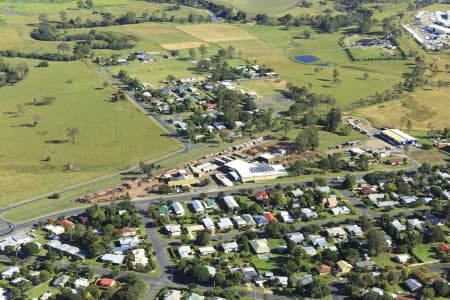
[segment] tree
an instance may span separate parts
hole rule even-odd
[[[336,80],[339,76],[340,74],[338,70],[337,69],[333,69],[333,78]]]
[[[75,140],[79,135],[79,130],[75,127],[71,127],[73,128],[67,128],[67,136],[71,138],[72,140],[72,144],[75,144]]]
[[[309,39],[311,36],[311,31],[306,29],[306,30],[303,31],[303,34],[305,39]]]
[[[345,189],[352,189],[356,182],[355,176],[352,174],[348,173],[347,175],[346,173],[344,180],[342,184]]]
[[[62,53],[64,54],[68,52],[70,52],[71,48],[70,48],[69,44],[62,42],[64,43],[60,43],[57,47],[57,50]]]
[[[108,88],[110,85],[108,81],[104,81],[102,85],[104,89]]]
[[[207,49],[205,45],[203,44],[199,47],[199,51],[201,56],[202,62],[204,62],[204,57],[207,53]]]
[[[339,125],[342,120],[341,112],[340,110],[336,108],[332,108],[327,115],[326,124],[326,130],[331,132],[335,133]]]
[[[195,60],[197,56],[197,53],[195,49],[191,48],[190,50],[189,48],[189,55],[191,59],[191,60]]]
[[[433,284],[433,288],[435,291],[436,296],[440,297],[444,297],[449,296],[449,292],[450,292],[449,286],[447,282],[437,281]]]
[[[77,1],[77,7],[80,9],[84,8],[84,2],[82,0],[78,0],[80,1]]]
[[[197,245],[202,246],[204,246],[208,245],[211,239],[211,233],[208,231],[202,231],[197,233],[196,240]]]
[[[19,103],[15,106],[17,106],[17,113],[22,116],[23,116],[23,115],[25,112],[25,105],[21,103]]]
[[[40,250],[37,244],[33,242],[32,242],[25,244],[22,249],[23,252],[26,257],[34,256],[38,254]]]
[[[90,9],[91,8],[93,7],[93,0],[86,0],[85,5],[86,3],[86,7]]]
[[[33,116],[33,126],[36,127],[40,121],[41,119],[41,117],[40,116],[36,114],[36,115]]]
[[[203,283],[209,281],[211,277],[207,268],[199,264],[192,269],[192,275],[193,279],[199,282]]]
[[[47,61],[42,61],[36,66],[41,68],[44,67],[48,67],[49,65]]]
[[[67,17],[67,13],[63,10],[59,12],[59,14],[60,18],[63,23],[67,23],[68,18]]]
[[[407,130],[412,130],[413,127],[412,122],[410,119],[408,119],[406,124]]]
[[[363,76],[366,81],[369,77],[369,73],[365,72],[363,75]]]
[[[376,255],[379,255],[381,252],[386,251],[387,247],[387,243],[382,232],[379,229],[371,228],[367,234],[367,244],[369,251],[375,251]]]
[[[422,290],[422,296],[426,299],[430,299],[434,298],[435,294],[435,290],[431,287],[427,287]]]
[[[323,298],[329,295],[330,295],[331,291],[326,282],[321,278],[316,278],[312,283],[307,286],[307,291],[309,296],[313,298]]]
[[[303,151],[311,149],[315,149],[319,144],[319,139],[318,130],[316,126],[311,125],[301,130],[298,134],[294,142],[294,145],[297,151]]]
[[[172,74],[168,74],[166,78],[166,80],[170,83],[176,80],[175,76]]]

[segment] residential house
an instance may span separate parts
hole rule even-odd
[[[168,235],[172,237],[177,237],[181,235],[181,225],[179,224],[166,224],[164,228]]]
[[[204,217],[202,220],[202,222],[205,228],[210,231],[213,232],[215,231],[215,227],[214,223],[210,217]]]
[[[344,260],[341,260],[336,263],[337,265],[337,273],[340,274],[346,274],[350,272],[353,268],[353,266],[351,264]]]
[[[216,199],[206,199],[208,200],[204,201],[203,206],[204,204],[205,209],[209,210],[213,210],[218,209],[218,206],[215,200]]]
[[[297,244],[298,244],[302,243],[305,239],[303,234],[300,232],[295,232],[291,233],[288,233],[287,235],[287,239]]]
[[[318,217],[318,215],[313,209],[309,208],[301,208],[301,212],[307,220],[314,219]]]
[[[53,248],[54,249],[67,255],[74,257],[74,258],[83,259],[85,258],[85,253],[81,252],[79,248],[68,244],[61,243],[60,241],[56,240],[52,240],[47,243],[47,247]]]
[[[394,255],[394,260],[399,263],[403,264],[408,262],[410,259],[410,255],[406,254],[399,254],[395,256]]]
[[[85,278],[77,278],[74,283],[74,287],[77,289],[81,288],[85,288],[89,286],[89,280]]]
[[[65,232],[65,228],[59,225],[48,224],[44,226],[44,229],[56,235],[60,235],[64,233]]]
[[[289,213],[288,211],[281,211],[279,214],[281,221],[285,223],[293,223],[295,220]]]
[[[327,275],[331,273],[331,267],[325,264],[321,264],[317,266],[316,267],[316,271],[317,271],[319,275]]]
[[[418,220],[420,219],[414,218],[412,219],[408,219],[407,221],[407,225],[411,226],[413,228],[418,230],[422,230],[422,225],[426,222],[422,221]]]
[[[368,195],[368,199],[372,202],[376,203],[377,202],[380,200],[383,200],[385,198],[385,194],[381,193],[373,193],[375,194],[370,194]]]
[[[298,277],[295,278],[297,282],[301,283],[301,286],[306,286],[312,283],[313,283],[314,280],[312,274],[308,274]]]
[[[122,233],[122,237],[131,237],[137,235],[137,231],[136,228],[132,227],[124,227],[119,229],[118,230]]]
[[[208,272],[211,277],[214,277],[216,273],[216,268],[212,266],[205,266],[205,268],[206,268]]]
[[[362,228],[359,226],[355,224],[351,224],[346,226],[345,227],[346,231],[352,236],[361,236],[363,233]]]
[[[393,219],[395,220],[391,221],[391,225],[396,228],[400,233],[400,231],[404,231],[406,230],[406,226],[400,223],[401,222],[397,219]]]
[[[13,280],[11,282],[12,285],[17,286],[21,285],[22,282],[30,282],[29,280],[23,277],[19,277],[17,278],[16,278]]]
[[[206,246],[204,247],[199,247],[199,251],[201,256],[204,256],[212,254],[216,251],[214,247],[210,246]]]
[[[255,195],[255,199],[260,202],[263,203],[266,207],[269,203],[269,196],[267,192],[268,191],[262,190],[264,191],[257,192]]]
[[[292,190],[291,191],[292,196],[298,198],[296,197],[300,197],[304,195],[304,193],[300,188],[296,188],[298,189]]]
[[[163,295],[163,300],[181,300],[182,296],[181,291],[179,290],[170,289],[168,292]]]
[[[268,245],[268,241],[265,239],[256,239],[254,240],[250,240],[249,243],[253,250],[255,254],[266,254],[270,253],[270,249]]]
[[[131,251],[134,257],[134,261],[132,261],[132,263],[134,266],[141,265],[139,266],[144,266],[148,265],[149,260],[148,257],[147,257],[144,249],[135,249]]]
[[[337,206],[331,209],[333,215],[337,216],[338,215],[343,215],[352,213],[351,212],[350,210],[347,206],[343,205],[339,205],[341,206]]]
[[[205,298],[205,297],[195,293],[192,292],[188,294],[185,298],[185,300],[204,300]]]
[[[185,211],[181,203],[177,202],[174,202],[172,205],[172,207],[176,215],[180,216],[184,216],[185,215]]]
[[[320,236],[313,235],[309,235],[309,239],[312,244],[317,247],[321,249],[325,248],[327,247],[327,243],[325,238]]]
[[[256,223],[252,216],[249,214],[244,214],[242,217],[246,223],[246,224],[248,227],[252,227],[256,226]]]
[[[330,228],[327,228],[326,230],[328,235],[334,238],[340,239],[342,240],[346,240],[347,238],[347,233],[343,228],[339,227],[334,227]]]
[[[364,261],[359,261],[355,263],[355,266],[358,268],[366,270],[369,270],[374,269],[372,268],[376,266],[376,263],[372,261],[368,260]]]
[[[52,284],[52,286],[60,288],[64,287],[68,282],[71,278],[70,276],[66,275],[61,275],[55,279]]]
[[[238,208],[239,206],[237,202],[236,201],[233,196],[225,196],[223,199],[226,206],[228,210],[232,210]]]
[[[273,216],[271,212],[266,212],[268,211],[264,212],[263,211],[263,215],[265,219],[269,222],[278,222],[278,220]]]
[[[199,200],[193,200],[192,203],[193,211],[194,209],[195,213],[199,213],[204,212],[205,209],[204,208],[202,204]]]
[[[180,246],[177,251],[181,259],[191,258],[190,257],[192,256],[193,252],[190,246],[186,245],[182,246]]]
[[[422,288],[423,286],[422,284],[415,279],[411,278],[408,279],[404,281],[406,282],[404,282],[407,287],[409,291],[414,292],[415,292]]]
[[[231,220],[230,219],[226,217],[227,218],[220,218],[218,222],[217,223],[218,228],[221,230],[226,230],[231,229],[233,228],[233,224]]]
[[[450,251],[450,246],[448,244],[441,242],[437,244],[437,247],[439,251],[447,253]]]
[[[328,208],[335,208],[338,204],[339,202],[336,197],[330,197],[328,198],[323,198],[322,201],[323,205]]]
[[[117,265],[122,264],[126,256],[121,254],[105,254],[100,258],[102,262],[107,263],[111,263]]]
[[[302,247],[307,255],[311,256],[315,256],[317,254],[317,250],[314,247],[310,246],[302,246]]]
[[[0,274],[2,278],[3,279],[7,279],[7,280],[11,279],[14,275],[20,273],[20,271],[19,267],[15,266],[10,266],[12,267],[8,267],[1,272]]]
[[[255,217],[255,221],[257,225],[257,227],[261,227],[266,225],[270,222],[264,217],[265,216],[259,215]]]
[[[158,207],[158,211],[160,216],[168,215],[169,213],[169,208],[168,206],[164,204],[165,205],[161,205]]]
[[[114,279],[108,278],[101,278],[96,281],[96,286],[97,286],[102,289],[106,289],[111,288],[115,286],[116,282]]]
[[[404,204],[408,205],[412,204],[416,202],[418,198],[415,196],[401,196],[400,199]]]
[[[59,225],[65,228],[74,228],[75,226],[75,224],[71,221],[66,219],[64,220],[59,221]]]
[[[316,191],[320,193],[328,194],[332,191],[331,190],[329,186],[317,186],[315,187],[315,191]]]
[[[119,238],[119,243],[121,246],[130,245],[131,247],[135,247],[139,245],[140,243],[140,241],[138,237],[136,236],[132,236],[130,237],[125,237]]]
[[[247,224],[245,220],[240,216],[234,216],[233,219],[234,223],[235,223],[237,228],[240,229],[246,226]]]
[[[224,253],[239,252],[239,247],[237,243],[235,242],[224,242],[226,243],[222,243],[221,246],[224,252]]]

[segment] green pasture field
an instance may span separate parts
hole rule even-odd
[[[349,50],[353,56],[356,60],[371,59],[388,59],[392,57],[396,57],[396,56],[400,57],[400,56],[399,52],[398,54],[389,53],[389,50],[383,49],[385,48],[373,47],[365,49],[354,47],[356,48],[350,48]]]
[[[262,14],[266,14],[270,16],[281,16],[289,13],[295,16],[306,14],[316,14],[323,13],[327,9],[332,9],[333,5],[331,1],[325,1],[324,5],[320,5],[318,0],[311,0],[312,6],[307,8],[302,6],[297,5],[299,2],[295,0],[279,0],[275,1],[269,0],[216,0],[215,2],[229,5],[237,9],[242,10],[246,12],[250,15]]]
[[[0,159],[0,208],[28,198],[109,174],[132,166],[143,160],[150,160],[167,155],[182,148],[175,140],[161,136],[166,133],[158,124],[144,115],[134,106],[127,102],[111,102],[113,88],[102,89],[103,81],[94,68],[80,61],[60,63],[50,62],[49,68],[36,68],[37,60],[7,59],[11,63],[26,62],[30,68],[30,72],[26,79],[14,86],[1,88],[0,97],[1,108],[0,121],[0,136],[4,145]],[[33,97],[52,96],[56,97],[55,103],[45,106],[28,105]],[[71,127],[78,127],[79,135],[74,145],[68,139],[66,129]],[[74,163],[77,171],[71,172],[63,170],[69,161]],[[35,128],[31,123],[37,114],[40,120]],[[23,114],[18,113],[18,103],[24,107]],[[42,161],[49,156],[51,161]],[[68,83],[71,78],[73,83]]]

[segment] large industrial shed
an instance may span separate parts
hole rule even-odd
[[[400,145],[406,145],[408,144],[413,145],[417,144],[417,139],[397,129],[388,129],[381,131],[381,137],[386,140],[395,144]]]

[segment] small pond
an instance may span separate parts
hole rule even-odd
[[[297,62],[306,63],[312,63],[318,61],[318,58],[314,56],[310,55],[302,55],[298,56],[295,56],[294,58]]]

